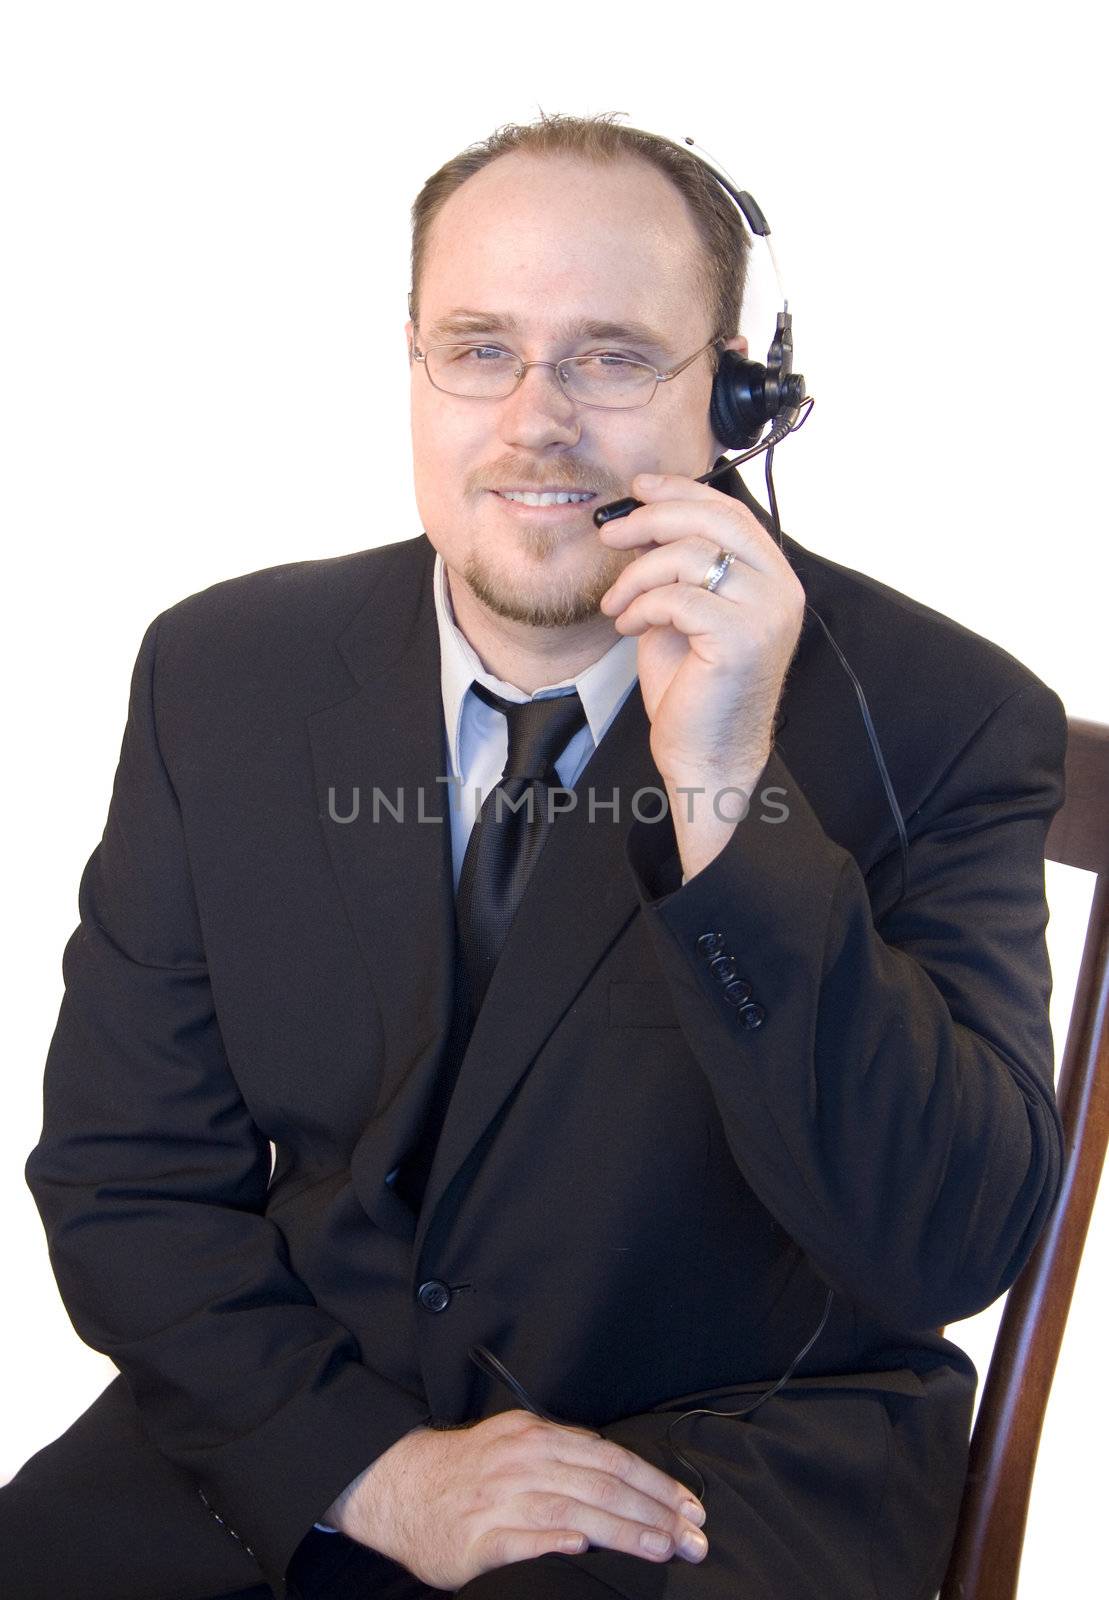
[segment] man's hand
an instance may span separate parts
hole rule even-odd
[[[746,507],[710,485],[673,474],[632,480],[632,492],[646,504],[599,530],[600,539],[612,548],[641,549],[601,600],[601,609],[624,635],[640,635],[637,656],[639,680],[651,725],[651,753],[666,781],[697,782],[701,775],[733,781],[760,772],[770,755],[775,711],[800,632],[805,602],[803,587],[775,541]],[[721,547],[737,557],[713,592],[703,589],[704,577]]]
[[[676,1552],[692,1562],[703,1559],[708,1543],[681,1511],[684,1505],[698,1522],[705,1514],[686,1487],[623,1447],[585,1429],[544,1422],[524,1410],[512,1410],[463,1429],[439,1430],[419,1427],[397,1440],[336,1500],[323,1519],[347,1535],[401,1564],[429,1587],[453,1591],[485,1571],[555,1551],[578,1553],[591,1545],[624,1551],[658,1563]],[[642,1542],[647,1535],[662,1536],[664,1547],[653,1551]]]

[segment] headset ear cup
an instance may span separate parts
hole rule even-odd
[[[715,438],[728,450],[751,449],[758,441],[766,424],[765,397],[766,367],[743,357],[733,350],[725,349],[721,354],[714,380],[710,405],[710,424]]]

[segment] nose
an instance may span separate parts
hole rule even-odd
[[[566,395],[554,364],[529,363],[515,391],[499,403],[499,430],[504,442],[534,448],[554,442],[575,443],[580,436],[581,424],[579,407]]]

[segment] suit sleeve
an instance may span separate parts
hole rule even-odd
[[[46,1064],[42,1137],[27,1161],[26,1176],[43,1221],[59,1290],[78,1335],[119,1367],[155,1447],[194,1479],[199,1493],[255,1557],[272,1587],[283,1596],[287,1564],[300,1541],[340,1491],[404,1433],[429,1419],[426,1404],[365,1365],[353,1334],[322,1311],[289,1266],[280,1233],[263,1216],[270,1173],[270,1145],[246,1112],[224,1050],[205,959],[177,800],[159,751],[152,696],[159,617],[148,628],[135,665],[126,726],[104,835],[84,869],[79,892],[80,920],[62,959],[65,991]]]
[[[978,1312],[1008,1288],[1033,1248],[1061,1184],[1063,1140],[1054,1095],[1043,859],[1047,827],[1062,800],[1066,721],[1058,696],[1034,679],[994,708],[908,820],[908,894],[895,904],[900,884],[897,844],[865,878],[853,855],[831,839],[776,750],[756,786],[774,797],[766,809],[756,800],[719,855],[678,889],[659,894],[660,829],[636,820],[626,849],[651,935],[675,1001],[684,1035],[708,1077],[735,1163],[760,1200],[799,1244],[828,1283],[905,1329],[931,1328]],[[730,958],[760,1011],[743,1013],[725,994],[728,965],[709,968],[712,948]]]

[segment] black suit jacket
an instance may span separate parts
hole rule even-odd
[[[694,1418],[673,1432],[719,1504],[738,1452],[757,1436],[765,1480],[801,1484],[795,1438],[776,1434],[774,1416],[806,1417],[802,1457],[863,1474],[857,1516],[871,1490],[906,1515],[871,1561],[940,1563],[961,1484],[974,1369],[934,1328],[982,1308],[1008,1286],[1030,1251],[1058,1189],[1062,1141],[1053,1096],[1042,863],[1046,828],[1062,797],[1065,716],[1056,696],[1009,654],[907,597],[785,541],[802,584],[862,682],[909,833],[910,889],[901,901],[898,842],[852,686],[809,615],[787,680],[776,745],[749,811],[720,855],[683,887],[671,820],[647,815],[663,793],[637,684],[577,782],[578,805],[554,824],[469,1041],[419,1216],[398,1193],[396,1173],[417,1139],[450,1031],[456,945],[447,825],[443,726],[430,542],[423,536],[346,556],[284,565],[216,584],[156,617],[140,648],[108,821],[80,883],[81,922],[64,952],[65,993],[46,1068],[44,1132],[27,1165],[62,1294],[79,1335],[118,1364],[152,1439],[249,1545],[279,1596],[292,1552],[341,1487],[415,1424],[474,1421],[519,1404],[469,1353],[485,1344],[551,1416],[605,1431],[699,1488],[668,1451],[664,1430],[689,1405],[740,1406],[783,1373],[833,1297],[829,1319],[791,1386],[749,1423]],[[788,1495],[778,1511],[784,1544],[802,1539]],[[750,986],[759,1013],[735,1005],[737,979]],[[727,491],[756,506],[735,474]]]

